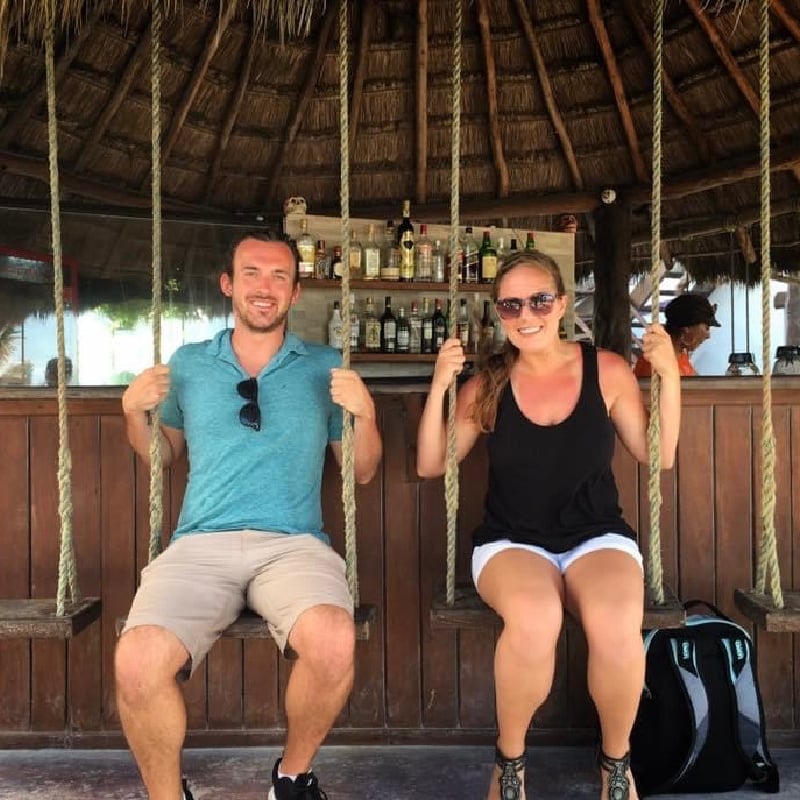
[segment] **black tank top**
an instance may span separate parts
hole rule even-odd
[[[489,474],[484,520],[472,535],[475,546],[501,539],[540,546],[552,552],[564,552],[596,536],[606,533],[616,533],[636,539],[636,533],[622,518],[617,489],[611,467],[615,444],[615,429],[610,419],[600,390],[596,350],[591,344],[581,342],[582,376],[578,401],[568,417],[556,425],[544,426],[530,422],[518,406],[509,380],[499,399],[495,428],[488,438]]]

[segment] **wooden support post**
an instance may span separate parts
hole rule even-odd
[[[593,330],[595,344],[618,353],[628,359],[630,355],[632,340],[630,320],[630,305],[629,290],[632,225],[630,205],[618,199],[616,202],[598,207],[594,212],[595,228],[595,254],[594,277],[595,281]]]
[[[771,0],[771,4],[770,9],[780,20],[783,25],[788,30],[798,43],[800,43],[800,23],[791,13],[786,7],[783,0]]]
[[[416,103],[416,203],[423,203],[427,202],[427,81],[428,59],[428,21],[427,16],[428,4],[427,0],[419,0],[417,8],[418,17],[417,38]]]
[[[349,117],[349,140],[350,158],[353,159],[355,142],[357,133],[363,98],[363,90],[367,72],[369,50],[373,21],[375,14],[375,0],[364,0],[362,12],[357,60],[354,73],[350,112]]]

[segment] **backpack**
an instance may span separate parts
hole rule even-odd
[[[689,615],[684,628],[645,631],[646,668],[644,689],[631,737],[631,768],[640,794],[712,792],[735,790],[750,779],[762,792],[779,792],[779,774],[766,746],[763,710],[757,679],[755,648],[747,631],[710,605],[704,603],[715,615]],[[700,603],[693,601],[685,604],[686,609]]]

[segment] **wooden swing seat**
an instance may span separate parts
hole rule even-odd
[[[222,634],[222,638],[227,638],[247,640],[254,639],[272,639],[268,626],[261,617],[249,609],[245,609],[239,616]],[[374,605],[362,605],[355,608],[354,612],[355,632],[357,640],[366,640],[370,638],[371,628],[376,618],[376,609]],[[117,636],[121,633],[126,622],[126,617],[117,618],[116,625]]]
[[[76,603],[66,603],[64,615],[56,615],[56,601],[52,599],[0,599],[0,639],[71,639],[100,617],[101,603],[99,598],[85,598]]]
[[[759,593],[753,590],[745,590],[737,589],[734,593],[735,603],[740,612],[754,623],[759,629],[769,632],[800,632],[800,592],[783,592],[784,608],[780,609],[776,608],[771,595]]]
[[[430,624],[433,629],[476,629],[500,627],[503,623],[494,610],[487,606],[476,592],[473,583],[456,584],[454,604],[448,606],[445,590],[434,596],[430,616]],[[643,629],[683,627],[685,625],[686,613],[681,603],[669,590],[665,588],[665,604],[657,605],[647,600],[645,606]]]

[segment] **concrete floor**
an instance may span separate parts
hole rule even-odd
[[[315,763],[315,770],[330,800],[402,800],[421,798],[433,800],[484,800],[493,752],[487,747],[332,747],[323,748]],[[0,800],[144,800],[145,796],[131,755],[123,751],[83,751],[41,750],[0,752]],[[220,750],[188,750],[185,755],[185,770],[197,800],[265,800],[272,766],[279,752],[276,748],[240,748]],[[527,781],[528,800],[598,800],[600,783],[592,765],[592,752],[585,748],[530,747]],[[781,797],[800,799],[800,750],[779,750],[772,752],[781,770]],[[721,800],[752,800],[759,795],[747,787],[735,792],[703,795]],[[699,795],[661,795],[664,799],[695,798]]]

